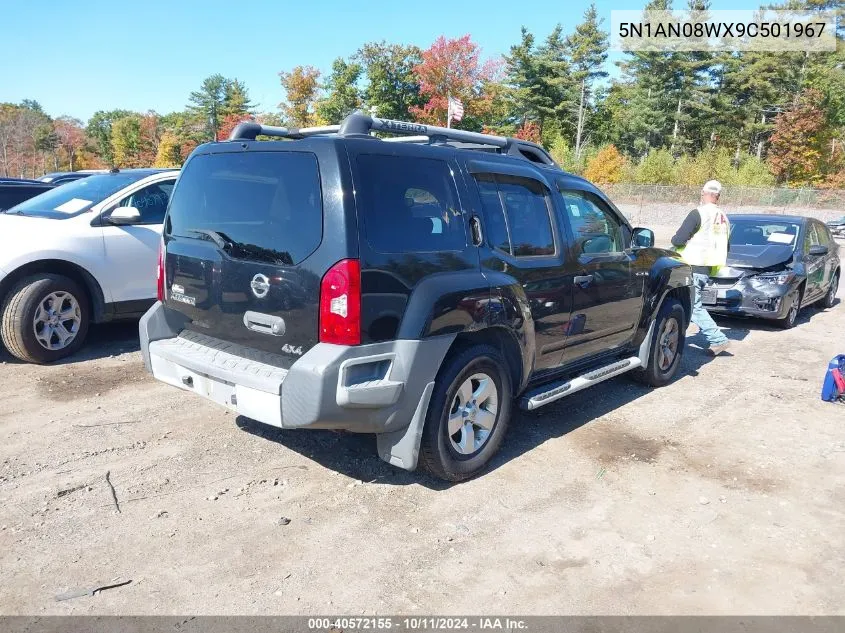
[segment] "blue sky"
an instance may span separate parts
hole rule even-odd
[[[501,56],[518,40],[522,24],[542,38],[560,21],[568,33],[581,19],[590,0],[427,0],[411,3],[381,0],[370,2],[250,0],[239,7],[235,2],[185,0],[122,2],[99,0],[43,3],[6,1],[2,11],[2,37],[0,41],[0,102],[20,102],[23,98],[37,99],[51,116],[67,114],[86,120],[95,110],[121,108],[164,113],[185,108],[189,94],[207,76],[216,72],[244,81],[261,111],[274,110],[284,96],[276,73],[306,63],[326,71],[335,57],[350,55],[365,42],[383,39],[426,47],[439,35],[454,37],[469,33],[489,57]],[[640,9],[645,1],[595,0],[608,29],[611,9]],[[754,8],[759,2],[714,0],[712,9]],[[612,52],[610,62],[621,56]]]

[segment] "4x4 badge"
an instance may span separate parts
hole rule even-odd
[[[253,278],[250,285],[253,293],[258,299],[266,297],[269,292],[270,288],[269,278],[262,274],[256,274]]]

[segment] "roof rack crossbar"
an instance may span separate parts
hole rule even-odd
[[[263,125],[255,122],[241,122],[232,131],[229,137],[229,141],[242,140],[255,140],[260,135],[284,138],[299,139],[315,135],[336,133],[340,130],[340,125],[325,126],[301,128],[289,128]]]
[[[395,142],[414,142],[451,141],[472,146],[495,147],[502,153],[549,165],[555,165],[554,161],[546,150],[537,144],[519,139],[443,127],[372,117],[358,111],[347,116],[340,125],[323,126],[303,128],[291,128],[266,126],[253,122],[242,122],[235,127],[228,140],[254,140],[260,135],[296,139],[325,134],[368,136],[374,131],[394,134],[402,138],[383,139]]]

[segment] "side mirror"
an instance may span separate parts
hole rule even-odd
[[[655,236],[653,231],[647,228],[634,228],[633,233],[632,242],[631,246],[634,248],[649,248],[654,246],[655,240]]]
[[[820,256],[827,255],[829,251],[828,247],[825,245],[812,245],[809,250],[809,255],[814,256]]]
[[[118,207],[113,210],[108,219],[111,224],[118,225],[130,225],[139,223],[141,219],[141,213],[136,207]]]

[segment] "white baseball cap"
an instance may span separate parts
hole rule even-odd
[[[702,188],[702,192],[717,194],[721,194],[722,186],[720,182],[716,180],[710,180],[705,183]]]

